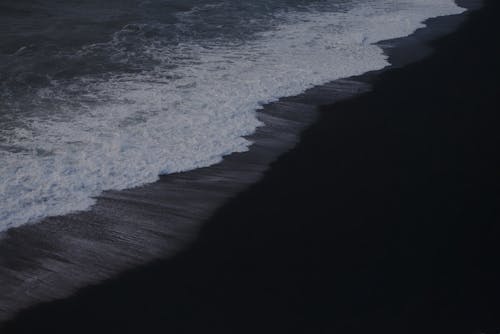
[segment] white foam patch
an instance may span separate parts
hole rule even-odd
[[[244,44],[214,43],[207,48],[189,42],[170,49],[150,46],[145,51],[159,63],[155,71],[143,71],[138,74],[115,75],[107,78],[85,77],[76,82],[55,82],[53,88],[39,91],[39,96],[61,102],[73,99],[76,112],[67,111],[71,117],[33,117],[24,119],[22,125],[1,131],[0,164],[0,231],[47,217],[87,209],[94,203],[94,198],[105,190],[129,188],[156,181],[161,174],[185,171],[217,163],[226,155],[247,150],[251,143],[243,137],[252,133],[260,124],[255,114],[261,105],[285,96],[297,95],[309,88],[337,79],[383,68],[389,64],[380,47],[372,44],[379,41],[408,35],[423,26],[422,22],[430,17],[457,14],[463,11],[450,0],[363,0],[354,9],[340,13],[316,12],[285,13],[286,22]],[[69,93],[86,91],[75,97]],[[174,64],[174,68],[161,65]]]

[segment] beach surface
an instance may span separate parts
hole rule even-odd
[[[498,1],[485,1],[483,8],[464,15],[429,20],[428,27],[405,39],[389,42],[385,46],[394,67],[383,72],[373,72],[354,79],[356,90],[372,84],[372,90],[349,100],[328,104],[333,90],[318,88],[299,103],[291,97],[285,101],[295,107],[322,104],[317,121],[303,133],[296,147],[279,158],[256,184],[236,195],[246,185],[255,181],[274,158],[274,153],[257,169],[250,168],[252,177],[231,193],[232,198],[209,219],[203,214],[200,218],[207,219],[195,241],[184,251],[170,258],[142,266],[97,285],[78,290],[72,297],[31,307],[6,324],[1,333],[157,333],[268,333],[499,333],[500,297],[498,259],[498,149],[500,49],[494,38],[497,34]],[[178,234],[183,247],[198,233],[198,226]],[[282,151],[294,144],[302,126],[298,127],[281,147]],[[180,190],[191,179],[176,184]],[[471,6],[478,2],[464,1],[462,5]],[[300,124],[310,124],[315,115]],[[148,243],[140,237],[135,244]],[[220,195],[218,204],[228,199]],[[433,41],[438,34],[448,34]],[[269,150],[274,151],[271,139]]]

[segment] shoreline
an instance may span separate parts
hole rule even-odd
[[[339,92],[342,94],[346,93],[346,96],[339,96],[341,97],[346,97],[353,96],[349,93],[354,89],[354,91],[360,90],[365,91],[367,86],[364,84],[370,84],[374,80],[376,85],[379,80],[378,77],[380,74],[380,72],[385,72],[399,66],[397,60],[396,60],[398,56],[394,56],[394,64],[387,69],[381,71],[371,72],[367,74],[352,79],[336,81],[331,85],[327,85],[315,88],[310,91],[302,96],[283,99],[278,102],[267,107],[268,109],[271,108],[271,113],[269,109],[267,114],[264,113],[260,116],[269,117],[268,122],[273,121],[273,116],[272,111],[273,105],[280,105],[281,110],[275,110],[275,112],[281,116],[274,119],[275,123],[271,126],[265,125],[267,126],[261,127],[262,131],[259,135],[264,136],[261,138],[263,146],[259,148],[259,143],[257,140],[257,145],[253,145],[249,152],[242,154],[235,154],[225,158],[221,165],[225,164],[226,167],[221,166],[217,165],[218,166],[207,167],[210,169],[215,170],[215,174],[212,174],[212,177],[220,177],[220,174],[216,171],[226,168],[231,171],[235,164],[241,166],[241,160],[247,161],[247,167],[248,165],[248,161],[252,161],[252,154],[258,158],[263,159],[262,157],[258,157],[259,153],[260,154],[264,155],[264,159],[266,159],[266,164],[268,164],[275,159],[276,153],[278,150],[288,151],[288,147],[293,145],[297,139],[296,138],[297,133],[299,133],[305,124],[306,125],[313,120],[300,120],[297,124],[293,118],[299,114],[297,113],[302,113],[299,118],[304,116],[304,108],[310,108],[312,113],[308,114],[313,118],[314,114],[313,110],[315,105],[323,104],[328,103],[328,99],[332,99],[332,93]],[[287,129],[292,128],[291,134],[285,135],[284,141],[281,137],[282,143],[286,143],[286,145],[280,147],[276,147],[276,141],[273,142],[273,139],[266,141],[266,135],[272,136],[273,126],[278,126],[282,125],[283,119],[281,118],[283,109],[290,105],[292,109],[295,107],[303,109],[295,109],[296,114],[288,114],[292,118],[287,120],[290,121],[287,125]],[[101,286],[104,287],[101,289],[106,289],[106,287],[113,284],[113,282],[127,281],[126,276],[129,275],[140,275],[140,272],[150,270],[149,267],[157,267],[159,264],[148,264],[142,265],[137,269],[133,269],[129,272],[120,275],[116,278],[112,277],[109,281],[105,281]],[[417,43],[423,43],[425,44],[437,37],[431,33],[422,31],[427,29],[432,30],[428,28],[420,29],[411,38],[415,40],[409,44],[414,43],[413,48],[418,48],[423,46]],[[442,22],[447,19],[449,22],[442,25],[446,28],[451,29],[447,31],[441,31],[444,35],[454,29],[450,27],[454,24],[459,25],[465,18],[468,14],[464,15],[460,15],[460,18],[456,16],[452,17],[446,17],[428,20],[430,25],[434,24],[435,26],[436,22]],[[178,235],[179,239],[182,241],[179,243],[185,245],[190,242],[194,234],[193,230],[189,230],[188,232],[182,231]],[[182,176],[186,173],[182,173],[177,176],[178,178],[176,182],[173,183],[177,185],[177,188],[171,189],[173,194],[181,188],[185,186],[186,182],[190,183],[192,179],[187,180]],[[68,299],[68,302],[70,302],[76,298],[85,298],[85,295],[94,295],[90,291],[94,288],[84,288],[83,290],[79,290],[75,296]],[[227,191],[227,189],[223,189],[222,193],[223,195],[221,200],[225,202],[228,198],[234,196],[234,194],[242,190],[245,185],[240,185],[234,189],[234,193],[230,194]],[[245,180],[245,182],[254,183],[260,176],[261,171],[251,167],[250,178]],[[187,253],[194,252],[201,247],[203,248],[205,244],[204,245],[203,238],[204,238],[203,233],[207,229],[203,226],[202,235],[199,240],[202,243],[197,245],[197,241],[193,246],[193,250],[187,250]],[[43,304],[40,306],[35,306],[33,309],[36,314],[36,309],[44,309],[54,307],[50,305],[56,305],[59,303],[65,303],[64,299],[62,302],[56,302],[53,304]],[[396,51],[398,48],[397,46],[398,42],[397,40],[388,44],[391,49],[387,49],[389,53],[393,52],[392,49],[396,44]],[[120,196],[115,194],[108,197],[109,200],[123,200]],[[194,213],[193,217],[194,216],[198,215],[198,219],[199,218],[203,220],[207,218],[205,214],[200,214],[200,211]],[[161,184],[163,182],[170,182],[166,179],[171,179],[173,176],[166,176],[161,179],[157,184]],[[181,254],[172,259],[173,262],[179,261],[179,257],[181,258],[187,255]],[[237,195],[235,200],[234,198],[230,200],[228,205],[231,206],[231,202],[238,201],[239,195]],[[239,180],[240,175],[228,176],[234,180]],[[339,89],[338,85],[342,86],[345,82],[347,89]],[[406,58],[403,53],[403,55],[399,56],[402,62]],[[298,125],[297,128],[293,129],[293,125],[291,127],[289,123]],[[21,320],[24,314],[30,314],[30,310],[28,313],[21,313]],[[196,231],[198,227],[191,226],[188,228],[194,228]],[[177,247],[183,247],[176,244],[175,251],[177,251]],[[265,176],[266,178],[270,171],[266,171]],[[418,37],[419,32],[425,36]],[[220,216],[220,213],[216,213],[216,217]],[[216,240],[220,237],[212,236]],[[36,316],[34,317],[40,320],[40,316]],[[248,175],[248,169],[244,172]],[[260,186],[252,186],[251,188],[258,187]],[[269,148],[271,148],[272,153],[270,153]],[[217,255],[224,256],[223,254],[219,254]],[[222,212],[226,209],[222,208]],[[181,221],[179,225],[183,225]],[[405,41],[405,38],[400,39]],[[246,194],[248,191],[243,192]],[[164,253],[160,256],[163,257]],[[355,100],[359,97],[357,97],[353,100]],[[287,110],[288,113],[291,110]],[[283,160],[281,157],[279,160]],[[145,242],[148,239],[144,239]],[[47,325],[51,325],[49,322]],[[340,98],[338,96],[335,98]],[[285,156],[289,155],[287,153]],[[202,173],[204,171],[199,171]],[[16,322],[14,320],[14,325]],[[106,198],[106,195],[103,197]],[[277,134],[279,135],[283,133]],[[273,167],[275,164],[273,163]],[[150,186],[146,186],[145,188]],[[124,192],[125,194],[128,192]],[[196,205],[194,208],[196,209]]]

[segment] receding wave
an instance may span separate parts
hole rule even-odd
[[[189,170],[217,163],[226,155],[247,150],[251,144],[245,137],[261,125],[255,114],[262,105],[285,96],[296,95],[313,86],[385,67],[389,64],[380,47],[373,44],[379,41],[409,35],[427,18],[463,12],[452,0],[424,0],[404,1],[374,0],[353,2],[339,10],[339,4],[310,5],[274,12],[264,28],[242,33],[212,33],[209,38],[201,33],[186,39],[170,37],[167,44],[162,39],[170,27],[156,23],[130,23],[121,27],[109,40],[86,44],[64,59],[71,63],[71,75],[39,76],[40,85],[31,77],[30,95],[21,106],[11,101],[16,93],[14,83],[2,93],[2,108],[16,112],[0,112],[0,231],[46,217],[87,209],[94,203],[94,198],[105,190],[129,188],[156,181],[159,175]],[[181,31],[187,24],[198,25],[208,20],[202,12],[217,10],[218,2],[207,5],[184,9],[176,14],[175,27]],[[89,71],[84,70],[86,62],[105,63],[114,67]],[[29,54],[34,46],[26,45],[15,49],[11,57],[24,53]],[[223,22],[210,28],[225,30]]]

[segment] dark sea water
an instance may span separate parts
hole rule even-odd
[[[255,113],[263,104],[285,96],[296,95],[315,85],[384,67],[387,63],[381,49],[371,44],[380,40],[408,35],[428,17],[457,13],[462,10],[450,0],[268,1],[159,1],[22,1],[2,1],[0,9],[0,120],[0,230],[57,215],[88,208],[103,190],[130,188],[155,181],[161,175],[212,165],[228,154],[247,150],[250,142],[242,137],[251,133],[260,125]]]
[[[0,2],[0,233],[0,318],[32,303],[63,297],[85,284],[107,278],[123,269],[163,255],[166,248],[173,249],[184,242],[193,221],[204,219],[215,204],[219,205],[228,195],[224,183],[243,185],[254,180],[258,173],[229,159],[218,165],[226,155],[248,151],[253,141],[250,136],[258,129],[267,136],[265,150],[272,151],[277,139],[291,144],[302,119],[308,119],[308,107],[276,103],[271,113],[258,116],[264,105],[332,81],[381,69],[390,64],[377,42],[410,35],[428,18],[464,12],[451,0],[416,0],[234,1],[228,0],[198,1],[140,0],[117,1],[5,1]],[[159,176],[194,170],[194,174],[184,175],[145,187],[135,188],[158,181]],[[212,186],[200,191],[208,178],[213,184],[223,180],[216,190]],[[165,224],[165,211],[171,215]]]

